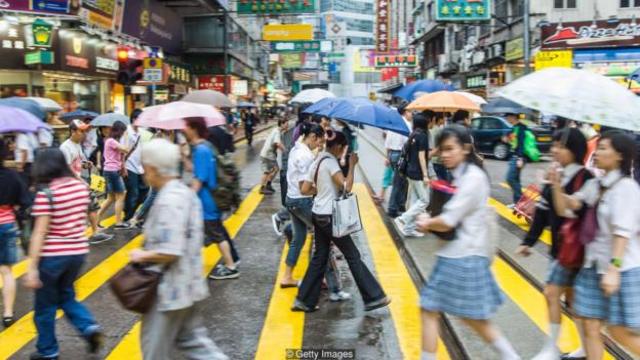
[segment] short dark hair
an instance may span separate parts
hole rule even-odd
[[[410,111],[407,108],[409,104],[410,103],[405,102],[401,104],[400,104],[397,109],[400,114],[400,115],[404,115],[407,111]]]
[[[315,134],[316,136],[321,137],[325,135],[325,132],[323,128],[319,125],[318,124],[305,122],[300,125],[300,134],[304,137],[305,137],[311,134]]]
[[[437,116],[437,113],[431,110],[425,110],[421,113],[426,117],[427,123],[433,119]]]
[[[459,144],[463,146],[470,146],[471,150],[466,160],[468,162],[476,165],[481,168],[483,168],[483,159],[478,154],[475,149],[471,133],[468,128],[458,124],[452,124],[454,125],[449,125],[443,128],[436,141],[438,147],[441,147],[444,142],[445,141],[450,138],[456,139]]]
[[[111,130],[110,137],[116,139],[120,138],[123,135],[127,128],[127,125],[121,121],[115,121],[111,128]]]
[[[587,150],[587,143],[586,139],[580,130],[573,128],[564,128],[557,131],[553,134],[553,140],[561,143],[565,147],[573,154],[576,163],[582,163],[585,158]]]
[[[186,126],[196,131],[196,132],[200,138],[206,139],[209,135],[206,123],[203,117],[189,117],[184,119]]]
[[[347,139],[345,135],[345,134],[340,131],[338,131],[330,129],[326,131],[327,139],[326,143],[326,147],[327,149],[335,146],[346,146],[347,144]]]
[[[60,149],[52,147],[40,149],[37,153],[35,157],[32,171],[32,175],[36,184],[47,184],[56,179],[66,177],[73,177],[74,175],[67,163],[64,155]]]
[[[608,131],[602,134],[599,142],[606,139],[610,140],[611,145],[617,153],[618,152],[622,157],[622,161],[620,165],[620,171],[626,176],[630,176],[634,158],[636,154],[636,145],[634,139],[629,135],[619,130],[611,130],[613,131]]]
[[[279,127],[283,125],[283,124],[288,122],[288,119],[284,118],[279,118],[277,122],[277,124]]]
[[[454,123],[461,122],[468,118],[469,118],[470,114],[468,111],[464,110],[457,110],[453,115],[452,120]]]
[[[413,120],[413,130],[420,129],[426,130],[428,127],[428,122],[430,118],[429,118],[423,113],[418,113],[414,115]]]
[[[132,123],[142,114],[143,110],[138,108],[136,108],[131,112],[130,119]]]

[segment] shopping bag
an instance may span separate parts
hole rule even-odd
[[[350,193],[334,200],[332,206],[332,233],[335,238],[341,238],[362,230],[362,226],[357,198],[355,194]]]

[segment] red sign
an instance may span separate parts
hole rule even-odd
[[[417,55],[380,55],[375,57],[375,67],[413,67],[417,66]]]
[[[389,51],[391,42],[390,41],[389,29],[390,25],[389,9],[390,1],[392,0],[377,0],[377,10],[376,33],[376,51],[380,53],[385,53]]]
[[[80,68],[85,69],[89,69],[89,59],[81,57],[70,55],[66,55],[66,65],[72,67]]]
[[[397,68],[385,68],[381,69],[381,78],[382,82],[386,82],[395,79],[399,78],[399,68],[395,67]]]
[[[622,20],[617,24],[610,24],[605,20],[594,22],[573,22],[554,24],[542,28],[542,48],[546,49],[553,48],[585,48],[615,46],[640,46],[640,25],[630,20]]]
[[[205,76],[198,76],[198,89],[202,90],[206,89],[218,91],[224,93],[225,89],[225,75],[207,75]]]

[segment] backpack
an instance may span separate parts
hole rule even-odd
[[[536,135],[531,130],[527,128],[525,131],[523,147],[523,153],[529,160],[533,162],[537,162],[540,160],[541,154],[539,149],[537,145]],[[516,133],[515,142],[517,142],[518,135],[519,129],[517,129]]]
[[[412,133],[409,137],[407,141],[404,145],[396,165],[396,171],[402,176],[406,178],[408,169],[410,147],[415,137],[415,133]]]
[[[228,153],[223,155],[219,154],[216,148],[210,142],[206,141],[204,143],[212,152],[216,159],[217,189],[209,189],[215,201],[217,206],[220,211],[231,211],[238,208],[241,202],[240,187],[240,174],[232,157],[232,154]]]

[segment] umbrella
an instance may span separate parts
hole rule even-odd
[[[331,97],[329,98],[325,98],[309,106],[303,110],[303,113],[319,115],[330,117],[330,113],[338,102],[345,100],[344,98],[335,98]]]
[[[178,101],[169,103],[145,108],[136,121],[136,125],[146,127],[168,130],[176,130],[183,129],[185,125],[184,119],[190,117],[200,117],[204,118],[208,128],[209,127],[217,126],[226,124],[226,120],[223,114],[212,106],[181,101]]]
[[[42,128],[50,129],[50,126],[43,122],[32,114],[19,108],[10,106],[0,105],[0,133],[15,132],[36,132]]]
[[[630,91],[625,87],[607,77],[584,70],[565,68],[548,68],[522,77],[499,90],[497,94],[527,107],[573,120],[633,131],[640,131],[640,100]]]
[[[62,120],[66,121],[70,121],[76,119],[92,119],[99,116],[99,114],[95,112],[79,109],[81,110],[77,110],[63,114],[58,117]]]
[[[329,116],[341,120],[358,125],[366,125],[394,132],[405,135],[409,135],[410,131],[402,117],[397,110],[388,107],[379,103],[374,103],[366,99],[342,99],[335,104],[334,108],[330,112]]]
[[[299,93],[290,100],[289,103],[315,103],[327,97],[332,98],[336,96],[332,93],[323,89],[313,88],[315,89],[310,89],[304,90]]]
[[[27,97],[26,99],[32,100],[36,102],[44,112],[54,112],[61,111],[63,108],[58,103],[51,99],[42,97]]]
[[[124,115],[116,113],[109,113],[103,114],[98,116],[91,121],[91,126],[98,127],[112,127],[115,122],[118,121],[122,122],[126,125],[130,125],[130,121],[128,117]]]
[[[253,108],[258,106],[252,103],[246,102],[241,102],[236,105],[237,108]]]
[[[45,120],[46,114],[41,108],[35,101],[24,98],[18,97],[9,97],[11,98],[0,99],[0,105],[8,106],[18,108],[22,110],[26,111],[30,113],[40,120]]]
[[[628,79],[640,82],[640,68],[638,68],[628,76]]]
[[[440,91],[423,95],[409,104],[407,107],[408,110],[430,110],[438,112],[453,112],[458,110],[475,111],[480,111],[480,106],[476,104],[467,97],[456,92],[448,91]]]
[[[510,100],[502,98],[497,98],[492,100],[491,100],[486,104],[482,106],[482,112],[490,114],[504,114],[508,113],[521,114],[531,114],[532,112],[530,109],[523,106]]]
[[[480,106],[487,104],[486,100],[480,96],[464,91],[456,91],[456,93],[460,94],[466,97],[477,105]]]
[[[420,93],[429,93],[446,90],[453,91],[454,87],[450,85],[437,80],[420,80],[409,84],[402,87],[394,92],[393,96],[397,97],[402,98],[408,101],[412,101],[421,95]]]
[[[214,106],[218,108],[230,108],[234,107],[233,102],[224,94],[220,92],[212,90],[207,89],[205,90],[197,90],[190,93],[184,96],[181,100],[187,102],[201,104]]]

